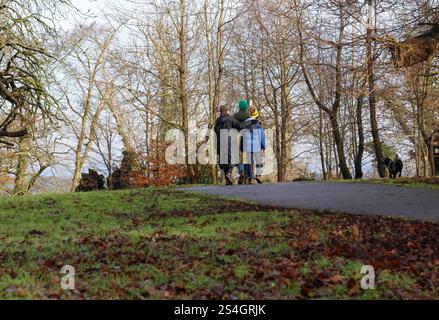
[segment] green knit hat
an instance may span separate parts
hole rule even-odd
[[[248,101],[246,100],[240,100],[239,103],[239,109],[242,110],[247,110],[248,108]]]

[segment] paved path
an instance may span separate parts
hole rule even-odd
[[[439,220],[439,189],[426,189],[397,186],[360,183],[328,183],[306,182],[296,182],[292,183],[287,183],[256,185],[214,186],[184,188],[180,190],[195,191],[237,199],[241,199],[262,204],[296,208],[331,211],[358,214],[392,216],[431,220]]]

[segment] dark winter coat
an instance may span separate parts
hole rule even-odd
[[[234,118],[239,121],[242,122],[246,121],[250,116],[249,115],[247,111],[248,110],[240,110],[240,111],[234,114]]]
[[[248,122],[244,123],[239,121],[230,115],[228,114],[224,114],[217,118],[215,123],[214,130],[216,134],[216,138],[217,154],[220,155],[221,145],[221,130],[224,129],[230,130],[233,129],[239,130],[247,128],[252,124]],[[220,164],[220,168],[227,166],[233,165],[231,163],[231,153],[232,147],[231,143],[232,143],[231,139],[228,139],[228,164]]]

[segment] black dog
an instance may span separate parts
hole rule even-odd
[[[400,179],[401,177],[403,166],[403,162],[399,159],[397,159],[393,161],[391,159],[387,158],[384,161],[386,166],[388,169],[390,178],[397,178],[398,172],[399,174]]]

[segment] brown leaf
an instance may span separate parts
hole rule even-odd
[[[387,260],[386,263],[387,267],[390,268],[399,268],[401,266],[401,262],[400,259],[390,259],[392,260]]]
[[[391,257],[397,255],[397,253],[396,249],[392,249],[392,250],[385,252],[385,256]]]
[[[341,275],[337,274],[333,276],[332,275],[329,279],[328,277],[328,282],[332,284],[342,283],[341,282],[343,281],[343,277]]]
[[[374,259],[371,261],[371,265],[376,269],[384,269],[386,268],[386,264],[385,261],[376,259]]]
[[[214,297],[216,298],[220,298],[225,294],[225,290],[222,285],[218,284],[216,284],[212,289],[211,291]]]
[[[62,293],[61,289],[49,289],[47,293],[47,297],[50,299],[60,299],[61,293]]]
[[[299,241],[293,240],[294,241],[289,241],[289,245],[293,248],[295,249],[299,249],[303,247],[303,243]]]
[[[299,275],[298,271],[296,269],[292,268],[288,268],[281,271],[281,276],[287,278],[294,279],[298,277]]]
[[[353,237],[358,238],[360,237],[360,231],[358,226],[357,225],[353,225],[352,228],[352,233]]]
[[[131,218],[130,221],[133,226],[136,227],[141,223],[140,219],[136,218]]]
[[[25,297],[27,295],[27,291],[26,290],[22,288],[18,288],[16,291],[17,298],[18,297],[22,298]]]
[[[351,296],[353,296],[357,294],[359,289],[358,284],[356,280],[352,278],[351,278],[347,281],[346,286],[348,290],[348,294]]]
[[[310,234],[309,239],[312,241],[318,241],[319,239],[319,237],[316,231],[314,230],[312,230]]]
[[[304,297],[309,297],[309,295],[311,291],[311,286],[310,288],[307,284],[303,284],[301,287],[301,295]]]
[[[334,230],[333,232],[332,230],[332,234],[337,237],[342,238],[344,236],[343,231],[338,231]]]
[[[60,283],[60,278],[58,276],[54,276],[49,280],[48,284],[51,286],[58,286]]]
[[[262,300],[264,297],[264,293],[260,291],[256,291],[254,294],[254,298],[257,300]]]
[[[29,234],[30,235],[39,235],[37,236],[41,235],[44,235],[45,233],[45,232],[38,230],[34,229],[30,231]]]
[[[328,271],[324,271],[319,273],[318,272],[317,278],[320,280],[326,280],[330,278],[331,276],[331,275]]]
[[[417,248],[417,245],[411,241],[410,240],[407,244],[407,247],[411,249],[413,249]]]

